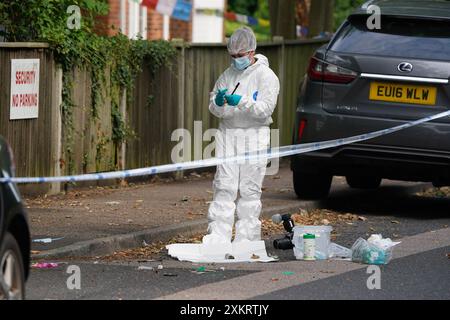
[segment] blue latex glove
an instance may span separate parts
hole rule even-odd
[[[241,101],[242,97],[243,96],[237,95],[225,95],[225,99],[226,99],[228,104],[231,106],[238,106],[240,101]]]
[[[225,96],[228,89],[222,89],[224,90],[219,90],[216,96],[215,101],[216,105],[220,107],[224,106],[225,102]]]

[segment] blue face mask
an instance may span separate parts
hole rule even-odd
[[[250,56],[243,56],[245,57],[235,58],[233,59],[233,63],[235,68],[241,71],[245,69],[251,65],[251,61],[249,57]]]

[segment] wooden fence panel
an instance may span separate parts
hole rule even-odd
[[[52,143],[52,139],[56,133],[52,121],[59,110],[54,108],[54,98],[53,91],[55,83],[56,66],[52,54],[46,50],[47,45],[43,44],[35,44],[29,47],[25,45],[20,45],[5,43],[0,43],[0,133],[7,140],[14,152],[17,176],[52,176],[55,172],[55,150],[56,146]],[[39,114],[37,119],[10,120],[11,65],[11,59],[40,59],[39,90]],[[47,191],[50,186],[39,186],[40,189]]]
[[[73,107],[72,128],[67,125],[63,130],[66,137],[71,129],[73,135],[72,139],[63,138],[62,155],[64,165],[63,170],[63,174],[75,174],[99,172],[114,170],[116,167],[115,158],[115,149],[112,139],[112,131],[111,108],[110,88],[106,88],[109,83],[109,70],[105,70],[105,83],[102,84],[100,90],[100,102],[96,107],[95,115],[92,102],[92,84],[90,70],[82,69],[77,69],[73,70],[71,76],[73,80],[73,85],[71,91]],[[71,155],[72,159],[68,159],[68,150],[71,150]]]
[[[185,120],[184,127],[191,133],[192,149],[192,159],[197,159],[202,158],[202,151],[205,146],[210,143],[202,139],[202,144],[194,143],[195,136],[194,125],[194,121],[201,121],[202,125],[202,133],[211,128],[217,128],[219,123],[218,119],[209,112],[209,107],[210,93],[213,89],[218,78],[230,65],[230,60],[226,50],[222,47],[217,46],[211,47],[202,47],[196,47],[186,51],[185,61],[186,65],[185,80],[186,78],[185,95],[186,106],[185,111]]]
[[[15,152],[18,176],[52,176],[56,174],[77,174],[113,170],[118,167],[118,151],[112,140],[111,93],[109,71],[105,70],[105,86],[101,89],[102,101],[97,107],[97,116],[92,113],[92,83],[90,70],[73,70],[72,100],[74,104],[73,115],[73,126],[74,140],[72,145],[60,137],[68,134],[70,128],[62,127],[62,134],[58,131],[61,126],[60,117],[61,82],[52,54],[45,44],[31,44],[24,46],[0,44],[0,132],[10,143]],[[135,82],[135,86],[126,109],[126,121],[135,136],[126,141],[125,165],[128,169],[171,163],[172,148],[180,142],[170,140],[175,129],[186,129],[190,132],[191,156],[184,159],[202,158],[203,148],[211,142],[202,140],[204,131],[218,126],[218,121],[208,110],[209,94],[218,78],[231,62],[225,45],[192,45],[188,47],[178,47],[179,53],[170,68],[163,68],[152,75],[149,67],[145,65]],[[280,129],[280,145],[290,145],[295,114],[298,89],[306,71],[309,59],[313,52],[325,41],[306,41],[280,42],[260,45],[257,52],[266,55],[273,70],[280,77],[281,91],[272,129]],[[9,121],[11,62],[13,58],[39,58],[41,62],[40,68],[39,119]],[[68,148],[72,150],[73,159],[70,167],[66,158]],[[194,126],[195,121],[201,121],[201,130],[195,133]],[[194,145],[195,134],[199,135],[200,144]],[[59,170],[60,158],[63,168]]]
[[[178,82],[177,73],[178,67],[175,63],[171,68],[164,68],[160,70],[153,75],[148,67],[144,66],[143,71],[138,77],[135,83],[135,87],[131,103],[127,106],[127,115],[128,123],[135,136],[127,141],[126,167],[130,169],[133,168],[145,167],[158,164],[171,163],[171,135],[173,131],[178,128]]]

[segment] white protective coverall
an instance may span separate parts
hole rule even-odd
[[[270,125],[273,121],[271,116],[275,109],[280,88],[279,80],[273,71],[269,67],[268,59],[262,55],[255,55],[256,62],[243,71],[237,70],[233,65],[224,72],[218,80],[211,95],[209,109],[212,114],[221,119],[216,139],[216,157],[230,157],[248,152],[265,151],[270,147]],[[261,189],[266,170],[267,160],[252,160],[242,163],[226,163],[218,166],[213,185],[214,191],[213,201],[210,205],[208,214],[209,222],[208,234],[203,239],[203,243],[210,244],[227,243],[231,241],[235,210],[237,211],[236,235],[234,241],[238,242],[248,240],[258,242],[261,238],[261,223],[259,219],[261,211]],[[227,104],[221,107],[216,104],[215,99],[218,90],[228,89],[228,94],[232,93],[238,83],[241,83],[235,93],[242,96],[240,103],[234,107]],[[240,198],[236,206],[235,202],[239,190]]]

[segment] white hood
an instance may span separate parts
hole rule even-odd
[[[255,57],[257,60],[255,64],[252,66],[260,65],[264,65],[268,67],[269,67],[269,62],[267,57],[261,54],[257,54],[256,56],[255,54]]]

